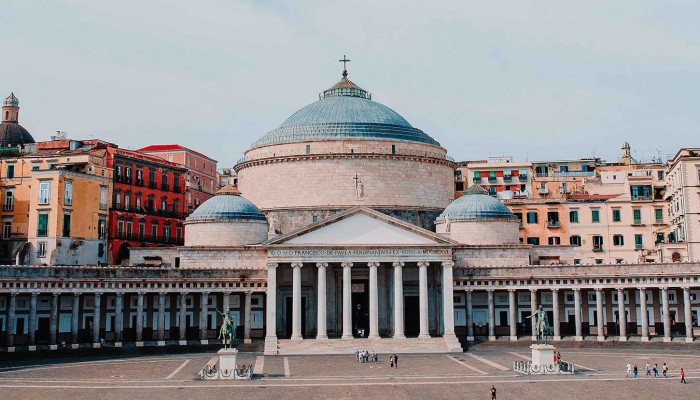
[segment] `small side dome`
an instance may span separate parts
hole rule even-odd
[[[250,201],[240,196],[240,192],[235,187],[228,185],[219,190],[215,196],[202,203],[185,221],[185,246],[227,247],[260,244],[268,239],[268,223],[264,214]]]
[[[267,221],[265,215],[250,201],[240,196],[240,192],[233,186],[228,185],[218,190],[216,195],[203,203],[187,218],[187,222],[204,221],[229,220]]]
[[[499,219],[514,220],[518,218],[499,200],[487,194],[485,190],[476,184],[465,191],[464,195],[453,201],[440,215],[436,220],[444,222],[446,215],[453,221],[473,219]]]

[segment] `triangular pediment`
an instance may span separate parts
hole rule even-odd
[[[376,211],[362,207],[356,207],[334,215],[329,218],[287,234],[274,238],[266,244],[271,245],[303,245],[380,246],[397,245],[428,246],[454,244],[454,242],[437,234]]]

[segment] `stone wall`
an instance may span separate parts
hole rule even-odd
[[[518,234],[519,226],[519,220],[485,220],[455,221],[451,222],[451,228],[449,233],[444,232],[446,228],[444,222],[440,221],[436,226],[437,233],[444,234],[453,240],[470,245],[490,245],[519,244],[519,238]]]
[[[264,221],[205,221],[201,222],[185,222],[185,246],[236,246],[256,244],[260,244],[268,239],[268,224]]]
[[[529,265],[530,246],[515,245],[505,246],[482,247],[478,248],[472,247],[457,248],[453,250],[453,255],[456,267],[465,267],[469,266],[478,267],[489,267],[507,265]]]

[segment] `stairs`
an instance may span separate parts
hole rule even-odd
[[[277,343],[278,354],[283,355],[335,354],[354,354],[356,349],[372,351],[385,354],[392,353],[410,353],[414,354],[464,352],[455,336],[453,341],[449,338],[435,337],[426,339],[408,338],[396,339],[392,338],[372,339],[365,338],[361,339],[325,339],[321,340],[311,339],[300,340],[280,339]]]

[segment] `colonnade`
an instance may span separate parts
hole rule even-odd
[[[538,294],[548,291],[552,296],[552,319],[550,323],[553,341],[562,341],[561,324],[560,291],[573,292],[574,324],[574,340],[580,341],[584,340],[581,291],[595,291],[595,307],[596,315],[595,320],[596,336],[598,341],[603,341],[606,337],[605,317],[607,310],[616,317],[618,329],[617,335],[607,335],[616,337],[620,341],[626,341],[630,335],[637,335],[637,332],[628,332],[627,308],[631,303],[625,301],[625,294],[632,296],[639,295],[639,317],[635,318],[635,322],[641,322],[640,341],[649,341],[650,337],[648,306],[651,299],[647,297],[647,289],[660,289],[660,313],[663,323],[663,342],[670,342],[672,338],[671,313],[669,303],[669,289],[680,289],[683,293],[683,319],[685,330],[685,342],[692,342],[694,338],[693,325],[693,317],[691,307],[691,287],[664,287],[638,287],[634,288],[620,287],[610,289],[601,287],[561,289],[560,288],[546,289],[531,288],[527,289],[507,288],[502,289],[490,288],[483,289],[469,288],[464,288],[465,293],[466,335],[468,340],[474,340],[474,315],[473,292],[485,291],[487,295],[488,329],[487,340],[496,340],[496,326],[494,294],[507,290],[508,296],[509,335],[511,340],[518,340],[517,325],[517,316],[518,304],[517,293],[529,290],[530,294],[530,313],[533,314],[539,307]],[[604,300],[606,289],[612,291],[617,294],[617,302],[607,309]],[[532,340],[536,340],[535,322],[533,317],[531,324],[531,332]],[[630,315],[636,310],[630,309]]]

